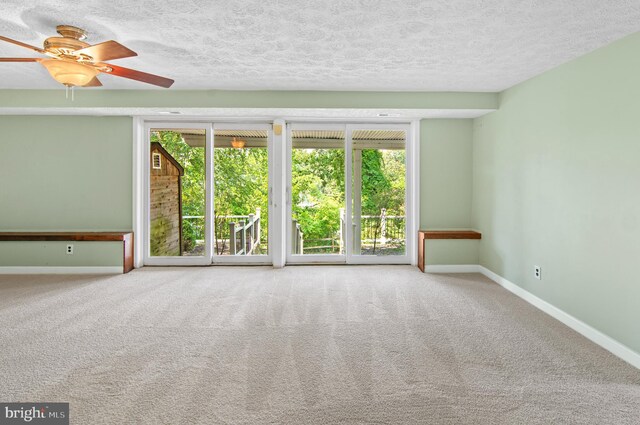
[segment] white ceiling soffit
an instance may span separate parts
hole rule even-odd
[[[343,90],[471,91],[499,91],[625,36],[640,30],[640,0],[409,0],[399,1],[377,0],[270,1],[258,0],[193,0],[177,2],[160,1],[100,0],[2,0],[0,34],[34,45],[40,45],[46,37],[55,35],[55,26],[61,24],[76,25],[89,31],[91,44],[114,39],[138,52],[139,57],[117,60],[116,64],[173,78],[177,89]],[[0,88],[60,88],[38,63],[0,63]],[[149,89],[149,85],[103,74],[101,78],[106,89]],[[31,51],[0,41],[0,57],[33,56]]]
[[[283,117],[292,120],[331,119],[335,121],[351,121],[359,119],[381,121],[404,121],[423,118],[476,118],[494,111],[493,109],[351,109],[337,108],[333,109],[323,108],[308,109],[300,108],[154,108],[101,108],[45,107],[41,108],[27,107],[16,107],[6,108],[0,107],[0,115],[72,115],[101,116],[136,116],[153,117],[158,120],[182,120],[189,118],[208,120],[214,118],[218,120],[227,118],[232,119],[238,119],[245,118],[257,120],[270,120]]]

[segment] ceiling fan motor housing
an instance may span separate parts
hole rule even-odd
[[[61,25],[57,27],[57,31],[62,37],[49,37],[44,42],[44,50],[56,56],[76,60],[87,60],[92,58],[86,57],[80,57],[83,56],[72,53],[75,51],[89,46],[91,45],[83,41],[88,36],[85,30],[73,26]]]
[[[68,38],[72,38],[78,40],[83,40],[87,38],[87,32],[83,29],[74,26],[66,25],[58,25],[55,30],[63,37]]]

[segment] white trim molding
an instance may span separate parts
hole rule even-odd
[[[476,272],[482,274],[515,295],[526,301],[530,304],[549,315],[603,348],[640,370],[640,353],[639,353],[564,311],[531,293],[512,282],[488,269],[480,265],[432,265],[426,267],[426,272],[437,273],[471,273]]]
[[[26,274],[30,275],[41,274],[123,274],[123,266],[76,266],[78,267],[70,266],[4,266],[0,268],[0,275],[13,275]]]
[[[272,169],[269,193],[269,203],[271,208],[272,214],[270,218],[270,234],[269,241],[271,245],[270,250],[272,253],[272,263],[275,268],[283,268],[286,263],[286,244],[285,240],[287,235],[286,228],[287,210],[285,196],[285,190],[287,179],[287,160],[286,156],[287,152],[286,145],[287,143],[288,125],[284,119],[278,118],[273,121],[272,127],[280,126],[279,132],[272,131],[272,139],[271,150],[272,158],[271,163]]]
[[[406,248],[408,253],[416,253],[418,245],[417,235],[420,227],[420,172],[421,122],[419,119],[411,122],[409,142],[407,148],[407,179],[405,183],[407,186],[407,190],[411,192],[411,196],[407,196],[410,200],[406,205],[406,210],[412,212],[406,216],[408,217],[406,230],[409,234],[414,236],[406,241]],[[417,255],[410,255],[410,264],[416,267],[418,262]]]
[[[132,164],[133,168],[132,173],[132,192],[133,196],[132,203],[133,208],[132,225],[134,236],[134,267],[139,268],[143,266],[144,262],[144,241],[146,237],[144,230],[144,213],[145,209],[144,202],[145,187],[144,166],[145,154],[144,145],[144,121],[138,117],[133,117],[133,159]]]
[[[473,264],[468,264],[464,265],[425,265],[425,273],[481,273],[479,269],[480,266]]]

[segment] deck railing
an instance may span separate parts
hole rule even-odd
[[[257,208],[255,214],[250,214],[247,216],[247,220],[241,220],[237,222],[230,222],[229,227],[230,243],[229,241],[230,253],[232,255],[252,255],[255,249],[260,243],[260,208]],[[240,242],[239,248],[238,246],[238,242]]]
[[[387,215],[386,209],[381,209],[380,215],[362,215],[360,218],[360,230],[357,223],[353,223],[353,233],[360,231],[360,238],[359,240],[362,245],[377,245],[383,247],[390,243],[396,243],[400,241],[404,241],[406,237],[405,224],[405,216],[401,215]],[[339,212],[340,216],[340,226],[335,236],[321,239],[307,239],[302,250],[293,252],[300,254],[320,251],[337,252],[344,255],[345,249],[345,231],[346,221],[345,210],[341,208]],[[292,224],[293,229],[299,230],[300,224],[294,220]],[[292,241],[294,248],[296,230],[294,230],[293,234],[294,241]]]
[[[261,238],[265,237],[262,227],[261,213],[261,208],[256,208],[255,213],[246,215],[216,215],[214,221],[215,227],[214,231],[216,240],[216,255],[254,255],[261,243]],[[197,232],[196,243],[204,244],[204,216],[183,216],[183,222],[192,227]]]
[[[372,241],[376,239],[382,243],[392,240],[405,240],[405,216],[393,215],[386,215],[386,210],[382,208],[381,215],[377,216],[369,215],[365,215],[361,216],[361,235],[362,241]]]
[[[260,246],[263,230],[261,226],[260,208],[256,208],[255,214],[245,215],[228,215],[215,217],[216,255],[254,255]],[[383,247],[388,244],[404,241],[406,237],[405,226],[405,216],[397,215],[387,215],[386,210],[382,209],[380,215],[361,215],[360,220],[360,244],[365,245],[371,245]],[[345,250],[344,240],[346,220],[344,209],[340,209],[340,226],[336,234],[326,238],[305,240],[303,230],[299,222],[293,218],[291,225],[291,244],[293,254],[299,254],[320,253],[324,252],[344,254]],[[190,220],[193,226],[202,229],[202,235],[197,242],[203,242],[204,236],[204,216],[184,216],[183,220]],[[358,223],[353,223],[354,233],[358,231]]]
[[[292,242],[291,240],[292,246],[292,254],[303,254],[304,248],[304,235],[301,229],[301,227],[297,220],[292,219]]]

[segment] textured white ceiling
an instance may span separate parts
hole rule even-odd
[[[91,33],[90,44],[113,38],[138,52],[140,57],[118,60],[113,63],[175,78],[175,89],[256,89],[468,91],[499,91],[622,37],[640,30],[640,0],[321,0],[182,0],[178,1],[154,0],[1,0],[0,34],[36,45],[55,33],[55,25],[62,24],[78,25]],[[0,88],[59,88],[40,65],[34,63],[0,64]],[[102,76],[105,89],[147,89],[151,86],[110,76]],[[0,56],[32,56],[30,51],[0,41]]]

